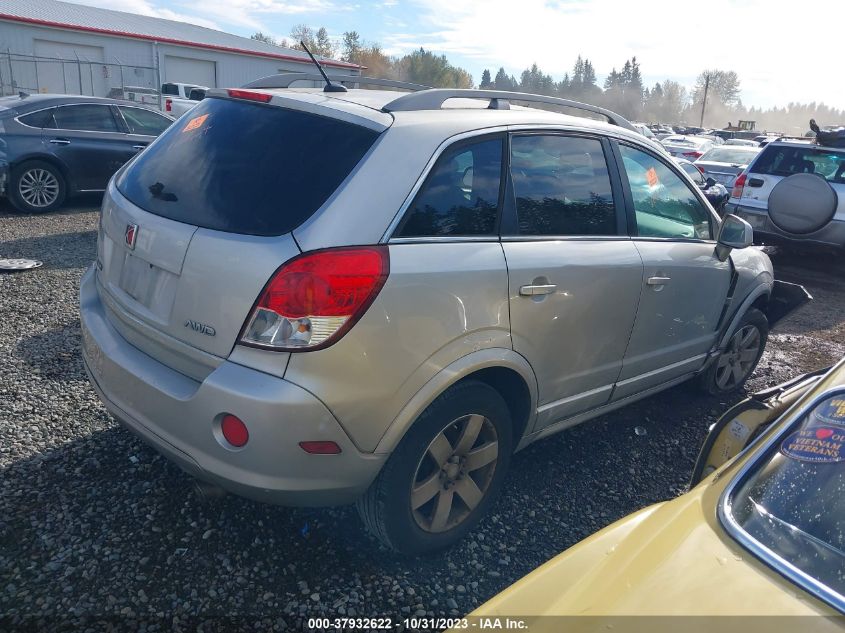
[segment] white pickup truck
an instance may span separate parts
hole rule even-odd
[[[162,106],[162,110],[174,117],[178,118],[193,107],[200,101],[204,99],[207,88],[208,87],[182,83],[169,82],[162,84],[161,90]]]

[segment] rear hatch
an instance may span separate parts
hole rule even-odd
[[[735,179],[752,161],[756,156],[758,152],[753,149],[749,150],[738,146],[725,146],[712,149],[694,163],[707,176],[731,189]]]
[[[845,221],[845,150],[829,149],[807,144],[798,145],[778,144],[768,144],[748,169],[748,174],[740,199],[732,200],[748,207],[767,210],[769,196],[774,186],[783,179],[795,173],[814,173],[824,178],[836,192],[838,197],[838,204],[834,218]]]
[[[104,202],[98,249],[99,286],[110,320],[127,340],[153,358],[200,380],[232,350],[254,302],[277,267],[300,252],[291,232],[320,208],[348,176],[379,135],[374,130],[326,116],[242,100],[208,98],[172,126],[113,180]]]

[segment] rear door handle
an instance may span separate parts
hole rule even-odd
[[[647,285],[652,286],[661,286],[666,284],[671,281],[671,277],[662,277],[654,276],[647,279]]]
[[[553,284],[546,284],[544,285],[524,285],[519,288],[519,294],[522,296],[531,296],[546,295],[554,293],[558,287]]]
[[[71,140],[58,138],[56,139],[50,139],[49,143],[60,145],[69,145]]]
[[[132,149],[139,151],[145,148],[146,146],[147,145],[139,144],[138,145],[134,145],[133,144]]]

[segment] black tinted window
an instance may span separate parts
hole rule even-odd
[[[175,84],[170,83],[166,83],[162,85],[161,94],[166,95],[179,96],[179,87]]]
[[[222,99],[206,99],[172,125],[131,164],[118,180],[118,189],[133,203],[154,214],[211,229],[257,235],[279,235],[291,231],[313,214],[324,203],[362,158],[378,136],[374,131],[335,119],[276,107]]]
[[[617,222],[608,169],[600,141],[587,138],[547,135],[516,136],[512,140],[511,167],[518,219],[519,233],[523,235],[611,235],[617,233]]]
[[[158,136],[171,124],[171,120],[154,112],[142,108],[126,107],[121,106],[120,110],[128,126],[130,133],[135,134],[154,136]]]
[[[52,118],[54,109],[50,108],[50,109],[40,111],[21,116],[19,120],[26,125],[38,128],[48,128],[52,127]]]
[[[845,151],[837,151],[817,148],[811,146],[803,147],[768,145],[749,171],[753,173],[787,176],[797,173],[814,173],[831,182],[845,183]]]
[[[104,105],[82,104],[57,107],[54,112],[55,127],[59,129],[85,131],[117,132],[118,128],[109,106]]]
[[[399,237],[440,236],[474,236],[495,234],[501,174],[502,148],[502,138],[495,138],[469,144],[462,144],[448,150],[440,157],[406,213],[405,218],[395,234]]]

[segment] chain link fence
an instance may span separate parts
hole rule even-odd
[[[14,53],[7,50],[0,52],[0,96],[14,95],[20,92],[70,94],[129,99],[137,102],[158,105],[160,101],[160,81],[159,70],[153,67],[125,64],[115,58],[113,62],[87,59],[83,56],[71,59]]]

